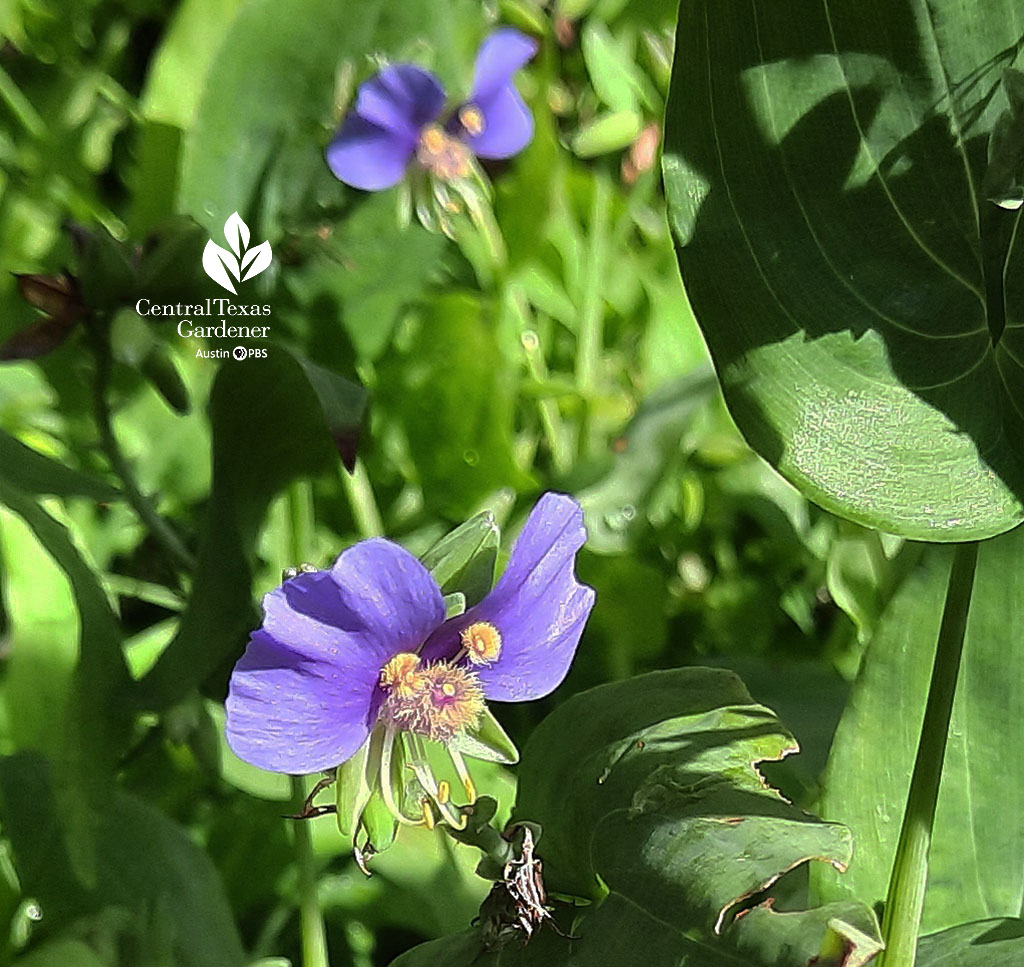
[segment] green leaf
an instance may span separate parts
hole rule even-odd
[[[782,873],[811,858],[826,860],[842,870],[850,860],[851,838],[845,827],[824,823],[794,807],[765,784],[754,763],[781,758],[797,748],[791,736],[768,709],[754,703],[737,677],[723,670],[690,668],[654,673],[592,689],[569,700],[537,727],[524,751],[515,817],[539,822],[544,829],[543,854],[549,889],[600,898],[605,889],[641,910],[650,921],[670,924],[680,933],[697,928],[720,934],[747,898],[768,888]],[[578,930],[584,936],[589,917]]]
[[[974,9],[958,0],[934,0],[924,8],[904,0],[795,1],[781,10],[701,1],[681,6],[666,132],[664,176],[681,270],[693,308],[709,343],[732,414],[751,445],[818,504],[860,523],[906,537],[948,541],[988,537],[1008,530],[1024,518],[1024,450],[1024,241],[1015,230],[1019,213],[1000,209],[982,196],[988,140],[1011,106],[1001,77],[1019,49],[1020,22],[1013,3],[996,4],[979,32]]]
[[[1024,919],[992,919],[971,923],[965,923],[942,932],[921,938],[918,945],[916,967],[1017,967],[1024,959]]]
[[[67,577],[22,519],[0,508],[0,557],[3,561],[2,599],[4,616],[8,622],[7,645],[9,649],[2,685],[2,700],[5,736],[15,748],[29,748],[58,755],[65,738],[63,726],[78,653],[78,613]]]
[[[184,0],[175,10],[148,71],[141,101],[141,108],[146,117],[180,129],[189,127],[197,111],[206,75],[216,63],[217,48],[227,36],[243,0]]]
[[[376,360],[387,347],[402,309],[422,296],[445,248],[444,236],[430,233],[417,224],[400,225],[393,198],[387,194],[377,194],[364,201],[343,221],[329,238],[317,245],[307,263],[288,272],[285,281],[303,308],[314,317],[322,314],[324,296],[337,303],[340,320],[359,356]],[[311,329],[311,336],[319,336],[315,329]]]
[[[588,548],[599,553],[620,553],[650,526],[641,511],[679,452],[683,435],[690,426],[695,414],[715,393],[717,385],[712,373],[704,368],[661,387],[644,401],[615,446],[615,458],[608,472],[600,481],[578,495],[585,512],[588,531]]]
[[[492,325],[488,325],[481,300],[469,293],[457,292],[440,295],[432,301],[403,359],[391,358],[381,365],[377,403],[403,425],[429,508],[459,520],[476,510],[482,501],[500,487],[528,488],[531,482],[516,464],[513,446],[515,384],[501,354]]]
[[[346,379],[340,375],[303,357],[297,353],[291,353],[302,368],[310,385],[317,397],[329,432],[334,441],[344,465],[350,472],[354,470],[360,436],[367,403],[367,393],[361,385]]]
[[[643,122],[641,116],[634,111],[618,111],[599,116],[582,127],[572,138],[572,148],[575,154],[582,158],[590,158],[622,150],[634,142],[641,133]]]
[[[468,730],[455,738],[451,744],[453,748],[467,756],[477,759],[511,765],[519,762],[519,751],[490,711],[486,707],[481,716],[480,724],[476,730]]]
[[[54,802],[50,770],[46,760],[35,754],[21,753],[0,759],[0,794],[3,804],[4,831],[13,844],[19,876],[26,893],[37,898],[54,926],[113,905],[127,908],[140,917],[149,916],[154,906],[164,905],[181,967],[240,967],[246,962],[216,870],[207,856],[180,827],[144,801],[120,792],[114,792],[106,809],[98,817],[98,874],[94,888],[84,884],[75,876],[62,843],[61,817]]]
[[[288,351],[272,350],[268,357],[239,364],[231,361],[221,367],[211,392],[209,410],[213,439],[213,484],[193,591],[177,635],[139,685],[138,700],[144,707],[161,709],[181,699],[210,673],[241,655],[248,632],[259,623],[253,610],[252,579],[254,541],[271,499],[295,478],[323,471],[336,461],[318,399],[304,369]]]
[[[785,965],[835,965],[839,967],[862,967],[874,958],[883,947],[874,915],[864,904],[849,901],[831,904],[806,911],[788,912],[775,910],[770,903],[763,903],[744,913],[735,923],[730,934],[732,940],[740,950],[750,955],[756,962],[781,967]]]
[[[382,729],[376,729],[356,753],[338,767],[336,775],[336,821],[341,834],[351,840],[355,838],[363,812],[371,798],[377,776],[369,771],[372,766],[375,774],[379,767],[380,757],[379,745],[383,740]]]
[[[89,946],[79,939],[57,939],[35,948],[15,961],[15,967],[51,967],[58,964],[62,967],[110,967],[109,961],[103,959]]]
[[[923,929],[938,930],[972,919],[1017,915],[1024,886],[1024,842],[1008,817],[1024,811],[1024,762],[1018,752],[1024,703],[1016,670],[1024,666],[1024,618],[1018,605],[1024,592],[1024,527],[981,545],[930,853],[928,890],[923,914]],[[837,879],[819,867],[813,874],[824,900],[854,896],[869,903],[885,897],[919,736],[950,566],[950,555],[945,548],[928,548],[890,602],[869,645],[860,676],[836,734],[826,774],[820,810],[825,817],[849,825],[860,847],[847,875]]]
[[[816,956],[821,964],[861,965],[880,947],[873,913],[860,903],[779,915],[768,901],[738,916],[751,898],[764,892],[786,871],[812,858],[843,865],[850,859],[849,831],[807,815],[766,786],[754,763],[793,752],[796,743],[769,710],[754,703],[738,679],[727,671],[692,668],[655,673],[581,692],[562,705],[535,730],[524,752],[514,820],[537,822],[544,828],[538,847],[548,891],[590,896],[593,904],[572,926],[571,937],[561,938],[544,928],[521,950],[510,945],[499,954],[485,954],[480,933],[469,932],[417,948],[395,962],[396,967],[417,967],[425,963],[597,967],[633,963],[641,935],[645,962],[657,967],[804,967]]]
[[[132,722],[125,698],[130,676],[122,650],[120,625],[93,571],[79,553],[65,527],[48,514],[36,501],[22,493],[0,477],[0,501],[21,517],[66,576],[72,590],[79,619],[79,659],[70,682],[64,716],[54,726],[65,731],[57,752],[59,767],[57,794],[69,828],[70,857],[78,874],[88,880],[94,879],[97,860],[97,815],[108,797],[117,759],[124,750]]]
[[[113,486],[75,470],[61,462],[27,446],[4,431],[0,429],[0,477],[27,494],[39,495],[46,494],[61,496],[83,496],[102,502],[118,499],[119,493]]]
[[[462,592],[467,607],[475,605],[489,592],[493,584],[497,554],[500,543],[500,530],[492,512],[486,511],[468,520],[443,537],[422,555],[421,560],[445,594]]]
[[[826,579],[828,590],[835,602],[855,622],[860,640],[868,641],[882,610],[890,568],[880,537],[876,532],[863,531],[841,535],[830,548],[826,566]]]
[[[476,0],[430,0],[414,4],[397,4],[376,0],[343,4],[328,0],[295,0],[284,19],[275,0],[249,0],[242,4],[208,70],[193,125],[186,130],[178,205],[212,230],[219,228],[233,211],[250,212],[258,189],[262,187],[262,203],[269,216],[292,219],[306,189],[317,184],[338,199],[343,190],[329,173],[321,151],[326,141],[325,127],[334,125],[334,81],[346,63],[364,79],[368,56],[414,61],[435,69],[452,89],[468,86],[476,45],[485,22]]]
[[[604,24],[595,19],[586,21],[581,33],[581,48],[594,91],[600,100],[612,110],[618,112],[637,112],[639,108],[637,93],[641,85],[633,58],[620,48]]]

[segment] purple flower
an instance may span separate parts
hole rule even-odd
[[[424,765],[423,739],[445,743],[472,799],[472,787],[457,747],[480,726],[486,700],[521,701],[539,698],[554,690],[566,675],[594,601],[594,590],[578,583],[574,575],[575,554],[586,540],[582,511],[571,497],[550,493],[540,498],[516,543],[504,574],[486,598],[463,614],[448,620],[441,590],[425,567],[401,546],[384,539],[364,540],[343,552],[330,570],[300,573],[264,597],[264,619],[232,673],[227,704],[227,738],[233,750],[245,761],[272,771],[303,774],[334,767],[354,756],[374,733],[384,757],[375,770],[388,800],[393,742],[400,733],[411,741],[407,755],[421,785],[443,807],[448,797]],[[400,801],[392,809],[402,818]]]
[[[336,177],[353,187],[373,191],[391,187],[400,182],[413,159],[438,177],[448,181],[468,176],[473,155],[488,159],[504,159],[521,151],[533,139],[533,117],[513,84],[512,77],[537,51],[537,41],[512,28],[502,28],[491,34],[483,44],[477,58],[472,94],[443,125],[440,121],[446,99],[442,84],[432,73],[414,64],[389,65],[360,87],[355,107],[325,152],[328,163]]]

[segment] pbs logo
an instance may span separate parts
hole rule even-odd
[[[267,358],[267,351],[265,348],[261,349],[257,348],[248,348],[241,346],[236,346],[232,351],[233,358],[237,361],[243,361],[247,359],[262,358]]]

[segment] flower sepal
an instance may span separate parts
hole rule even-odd
[[[363,817],[379,783],[380,746],[383,738],[383,729],[376,728],[352,758],[338,766],[336,773],[336,816],[338,828],[344,837],[355,841],[363,821]]]
[[[493,762],[505,765],[515,765],[520,757],[518,749],[488,708],[480,716],[479,725],[474,729],[469,729],[454,738],[450,746],[463,755],[479,760]]]

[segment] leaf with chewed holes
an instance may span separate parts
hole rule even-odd
[[[541,824],[544,833],[538,845],[548,892],[589,897],[594,904],[571,926],[572,938],[557,940],[546,930],[521,951],[508,947],[488,958],[479,935],[466,934],[417,949],[396,961],[395,967],[413,967],[430,962],[518,967],[533,964],[597,967],[633,962],[641,936],[645,962],[652,967],[757,967],[862,967],[880,948],[877,921],[868,906],[852,901],[804,911],[777,912],[769,892],[781,875],[809,861],[818,859],[843,870],[852,857],[850,830],[802,812],[765,783],[756,765],[797,751],[793,737],[770,710],[754,702],[738,677],[722,669],[686,668],[653,673],[597,687],[565,702],[535,730],[523,753],[519,791],[513,819]]]

